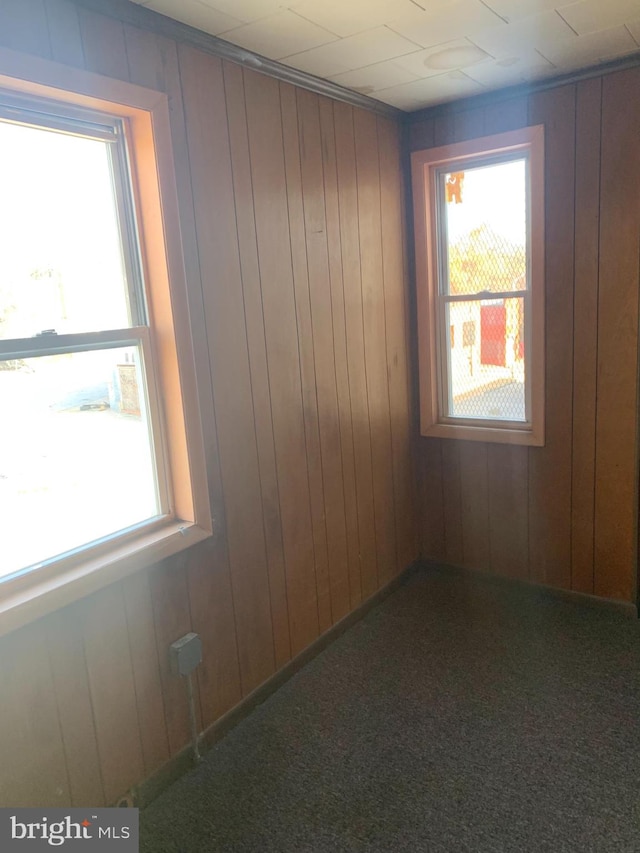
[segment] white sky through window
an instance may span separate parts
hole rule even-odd
[[[462,192],[462,203],[446,203],[448,242],[453,243],[484,225],[489,225],[494,233],[517,246],[524,246],[526,242],[526,160],[521,159],[464,170],[464,182]]]
[[[110,167],[106,142],[7,123],[0,121],[0,182],[2,202],[0,206],[0,338],[28,337],[48,328],[55,328],[58,333],[116,328],[129,325],[128,304]]]

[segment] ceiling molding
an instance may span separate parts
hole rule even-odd
[[[619,59],[538,81],[503,88],[461,99],[428,107],[409,113],[402,113],[405,123],[410,124],[492,104],[505,100],[521,97],[555,88],[560,86],[573,84],[620,71],[640,67],[640,50]]]
[[[205,52],[234,62],[250,69],[314,92],[376,113],[385,117],[401,121],[407,114],[401,110],[359,93],[254,53],[208,33],[172,19],[145,7],[123,0],[72,0],[76,5],[169,38],[192,45]]]

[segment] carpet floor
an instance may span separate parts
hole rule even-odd
[[[141,814],[141,853],[326,853],[345,851],[436,852],[579,851],[640,851],[640,623],[620,615],[443,570],[425,569],[413,574],[406,583],[299,672],[211,750],[200,765],[167,790]]]

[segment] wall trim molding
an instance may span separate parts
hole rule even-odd
[[[515,98],[521,98],[529,95],[622,71],[640,67],[640,50],[621,58],[597,65],[529,83],[506,87],[424,108],[408,113],[401,113],[407,125],[443,116],[455,114],[471,109],[483,107]]]
[[[200,751],[205,754],[232,729],[241,722],[309,662],[405,583],[423,564],[416,560],[384,586],[335,624],[277,672],[199,735]],[[144,808],[160,795],[165,789],[195,766],[193,756],[192,744],[188,744],[153,774],[123,796],[119,802]]]
[[[193,46],[203,51],[288,83],[378,114],[387,118],[402,120],[406,114],[399,109],[305,72],[264,57],[186,24],[176,21],[153,10],[125,0],[72,0],[76,5],[120,21]]]
[[[640,50],[617,59],[542,80],[507,87],[407,112],[362,94],[255,53],[210,34],[127,0],[71,0],[78,6],[195,47],[203,51],[280,80],[316,93],[409,125],[414,123],[544,91],[640,66]]]
[[[640,50],[624,57],[542,80],[493,90],[483,93],[407,112],[337,84],[267,58],[210,34],[127,0],[72,0],[75,5],[137,27],[193,46],[203,51],[280,80],[316,93],[409,125],[414,123],[544,91],[640,66]]]

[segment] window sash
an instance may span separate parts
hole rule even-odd
[[[452,160],[434,170],[431,201],[435,214],[435,233],[437,284],[435,295],[436,322],[437,378],[437,405],[439,422],[444,424],[530,431],[532,427],[532,396],[529,366],[532,355],[531,304],[531,232],[532,226],[530,180],[530,150],[520,149],[510,152],[498,152],[491,156],[483,155],[458,161]],[[449,249],[446,210],[445,175],[460,171],[467,171],[488,166],[495,166],[520,160],[525,161],[525,198],[526,258],[525,288],[518,290],[489,291],[481,290],[474,293],[451,294],[448,262]],[[447,338],[448,325],[447,305],[486,300],[502,300],[510,299],[523,299],[524,325],[524,383],[525,415],[524,420],[505,420],[497,418],[479,418],[455,416],[449,412],[452,398],[452,374],[451,353]]]
[[[0,120],[32,127],[110,142],[117,143],[122,134],[122,121],[118,118],[82,107],[75,107],[69,104],[64,104],[25,95],[19,95],[0,88]]]
[[[441,295],[437,303],[438,320],[436,327],[438,358],[438,403],[439,419],[442,423],[475,426],[491,426],[528,431],[532,429],[532,393],[529,368],[532,348],[531,309],[531,290],[522,291],[486,292],[476,295],[470,295],[446,297]],[[524,332],[524,384],[525,416],[524,420],[504,420],[497,418],[474,418],[451,415],[449,411],[449,404],[452,394],[451,390],[452,378],[451,352],[447,342],[447,332],[449,324],[446,308],[448,304],[458,304],[466,302],[479,302],[485,299],[500,300],[509,298],[522,299],[525,321],[523,326]]]
[[[129,158],[125,120],[79,107],[53,103],[35,98],[12,95],[0,89],[0,121],[22,126],[100,141],[107,144],[116,211],[121,253],[124,268],[130,320],[133,327],[148,323],[147,301],[142,271],[142,255],[135,208],[132,171]]]
[[[100,141],[106,144],[111,176],[131,327],[61,335],[48,329],[30,338],[0,339],[0,361],[104,350],[126,346],[137,347],[140,354],[140,368],[144,385],[141,395],[144,399],[159,510],[156,516],[124,530],[114,531],[97,540],[82,545],[62,555],[56,555],[1,578],[1,584],[39,568],[78,559],[90,552],[92,556],[107,552],[115,541],[124,544],[140,535],[140,531],[152,531],[174,516],[174,511],[168,464],[168,456],[159,395],[159,380],[156,369],[151,332],[148,323],[147,297],[142,274],[142,254],[138,231],[135,204],[134,185],[127,144],[126,120],[84,108],[10,93],[0,89],[0,121],[31,128]]]
[[[526,264],[525,291],[531,291],[531,256],[532,234],[531,189],[531,166],[529,150],[520,150],[508,153],[501,153],[488,157],[481,157],[471,160],[451,161],[444,166],[435,170],[432,186],[433,195],[432,202],[435,212],[435,221],[437,256],[438,284],[437,292],[439,296],[454,299],[468,296],[468,294],[451,294],[448,264],[448,240],[447,217],[443,214],[447,204],[443,179],[446,174],[468,171],[485,166],[496,166],[520,160],[525,162],[525,198]]]
[[[130,345],[134,346],[141,342],[148,342],[150,330],[147,326],[135,326],[128,328],[102,331],[65,334],[45,333],[32,337],[25,338],[0,340],[0,360],[62,354],[100,349],[112,348]]]
[[[29,338],[0,340],[0,361],[113,349],[127,346],[138,347],[141,354],[141,370],[144,382],[144,399],[146,406],[150,442],[155,474],[155,485],[160,512],[153,518],[142,522],[124,531],[116,531],[96,541],[78,547],[71,552],[42,561],[35,566],[24,567],[20,572],[0,579],[0,583],[32,569],[67,559],[70,554],[92,551],[100,543],[112,544],[115,539],[124,541],[141,530],[152,529],[160,522],[165,522],[174,516],[174,511],[168,466],[166,441],[161,412],[159,385],[153,352],[153,344],[150,330],[146,325],[131,328],[94,332],[62,335],[48,334]]]

